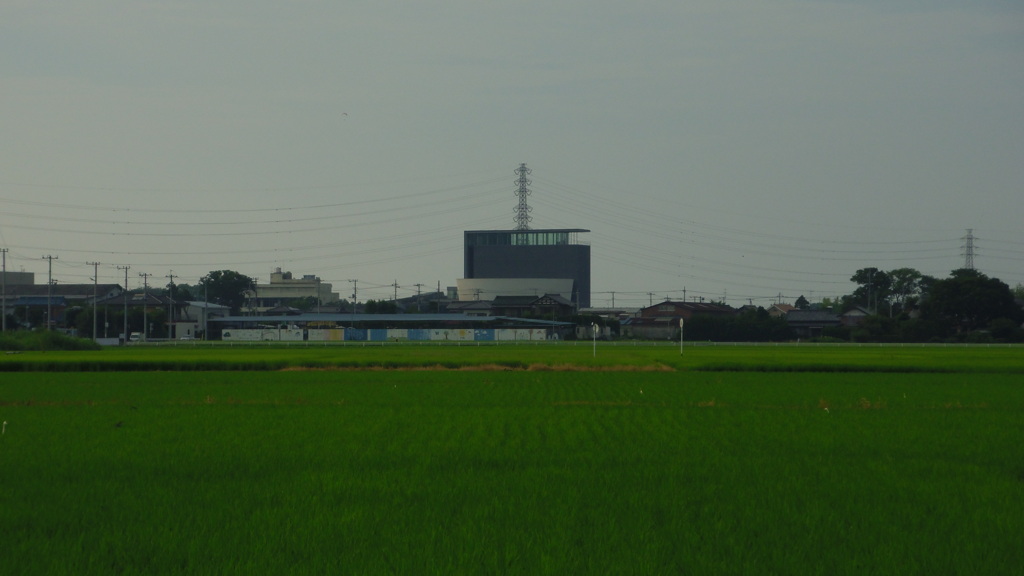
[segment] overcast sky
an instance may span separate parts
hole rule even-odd
[[[557,0],[399,2],[387,1],[70,1],[6,0],[0,10],[0,247],[8,247],[7,269],[31,271],[45,284],[49,254],[58,283],[88,283],[98,260],[100,282],[125,283],[119,266],[130,265],[129,288],[141,286],[140,272],[191,284],[211,270],[233,269],[266,282],[273,268],[318,275],[346,298],[358,279],[359,299],[407,296],[462,277],[462,230],[513,228],[516,167],[525,162],[531,170],[532,228],[567,227],[591,229],[593,305],[643,305],[666,298],[724,298],[732,305],[851,293],[849,278],[859,267],[912,268],[940,277],[964,265],[964,235],[974,229],[976,268],[1013,286],[1024,281],[1024,2],[1014,0],[655,1]]]

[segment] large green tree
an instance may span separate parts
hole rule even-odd
[[[991,278],[976,270],[970,269],[959,269],[952,272],[950,278],[935,281],[921,307],[924,318],[938,321],[952,332],[972,331],[987,328],[992,321],[1003,318],[1019,323],[1022,316],[1021,309],[1015,302],[1013,293],[1008,285],[995,278]]]
[[[226,306],[231,309],[232,314],[239,314],[245,302],[247,291],[254,289],[255,281],[251,278],[238,272],[230,270],[221,270],[219,271],[212,271],[200,280],[198,293],[203,295],[211,302]]]
[[[899,268],[888,272],[891,283],[891,301],[898,313],[915,307],[921,295],[927,292],[937,279],[933,277],[925,275],[913,268]]]
[[[187,284],[168,284],[163,291],[163,295],[168,297],[178,305],[181,303],[191,300],[195,300],[195,289],[191,286]]]
[[[852,295],[854,304],[867,308],[870,312],[876,312],[879,307],[887,306],[892,293],[892,280],[888,273],[873,267],[858,269],[850,280],[859,285]]]
[[[286,302],[287,306],[306,312],[314,310],[317,308],[317,298],[313,296],[305,296],[307,297],[296,298]]]
[[[365,303],[364,310],[366,314],[392,314],[397,313],[397,305],[393,302],[384,300],[378,301],[370,299]]]

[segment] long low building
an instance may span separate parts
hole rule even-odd
[[[574,332],[574,323],[496,316],[473,316],[461,314],[311,314],[285,316],[238,316],[210,319],[211,326],[219,329],[221,339],[228,341],[492,341],[548,340],[563,339]]]

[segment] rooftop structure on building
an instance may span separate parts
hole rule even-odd
[[[8,287],[19,285],[33,285],[35,282],[34,277],[34,273],[30,272],[0,271],[0,280]]]

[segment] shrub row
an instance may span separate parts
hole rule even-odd
[[[29,331],[19,330],[0,334],[0,350],[7,351],[46,351],[69,350],[77,351],[88,350],[99,350],[100,346],[91,340],[71,337],[52,331]]]

